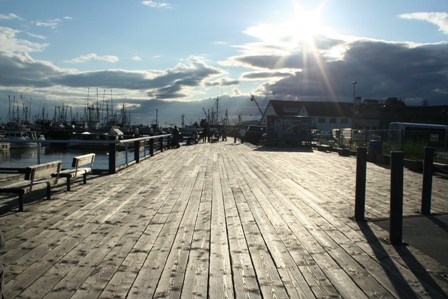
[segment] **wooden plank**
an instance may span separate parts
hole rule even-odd
[[[161,295],[168,297],[251,297],[327,298],[366,297],[443,298],[448,291],[448,284],[440,276],[446,269],[411,246],[398,248],[386,244],[383,239],[388,234],[371,223],[357,223],[350,219],[353,213],[353,196],[355,159],[330,154],[302,152],[295,150],[269,151],[231,142],[198,144],[157,155],[115,175],[94,177],[94,184],[66,193],[63,186],[55,188],[55,200],[30,205],[27,213],[10,214],[0,217],[0,225],[7,239],[7,252],[1,255],[6,269],[6,292],[14,297],[51,298],[149,298]],[[388,181],[387,169],[372,166],[368,171],[368,217],[380,217],[388,211],[388,199],[383,184]],[[435,186],[440,189],[435,194],[434,209],[448,212],[448,203],[441,200],[448,189],[447,183],[435,178]],[[406,193],[408,203],[415,205],[419,196],[414,194],[419,185],[414,183]],[[422,180],[417,174],[410,173],[404,178],[413,182]],[[415,208],[406,207],[405,215],[415,215]]]
[[[225,215],[225,211],[219,175],[219,173],[215,171],[216,167],[213,162],[211,165],[211,175],[212,181],[210,182],[213,190],[212,197],[212,214],[211,227],[210,250],[210,268],[209,287],[208,296],[211,298],[234,298],[234,287],[232,277],[232,272],[229,251],[229,244],[227,232],[227,227]]]
[[[223,193],[226,218],[228,235],[229,235],[229,246],[232,263],[233,280],[235,292],[238,296],[250,298],[262,298],[262,294],[259,290],[256,274],[252,262],[248,246],[244,234],[243,225],[239,216],[236,204],[237,200],[242,201],[243,195],[240,188],[232,188],[229,180],[230,176],[226,178],[221,177],[221,182]],[[225,167],[220,165],[221,170]]]
[[[198,171],[198,177],[192,192],[190,200],[196,201],[200,197],[199,208],[193,234],[193,237],[191,245],[190,254],[186,268],[185,277],[185,282],[182,287],[182,298],[188,298],[205,297],[208,292],[209,263],[210,247],[211,223],[211,196],[202,196],[205,182],[205,168],[194,167],[195,171]]]

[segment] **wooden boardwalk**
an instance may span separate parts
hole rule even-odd
[[[412,246],[392,246],[385,240],[389,234],[371,221],[359,222],[353,221],[356,159],[335,154],[294,149],[260,149],[232,142],[203,143],[166,151],[114,175],[91,176],[86,185],[74,183],[70,192],[66,192],[64,183],[57,187],[50,201],[41,201],[26,205],[24,213],[8,213],[0,216],[0,227],[6,240],[7,249],[0,257],[5,267],[5,295],[10,298],[278,298],[447,298],[448,290],[448,269]],[[366,217],[372,220],[388,218],[389,214],[389,188],[390,174],[388,168],[369,163],[367,175]],[[421,190],[421,174],[405,171],[404,216],[418,216]],[[435,176],[432,212],[439,214],[448,214],[448,180]]]

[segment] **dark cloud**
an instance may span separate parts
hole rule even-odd
[[[301,99],[338,100],[347,101],[352,98],[352,82],[357,81],[357,95],[369,98],[386,98],[390,96],[395,96],[405,98],[424,98],[435,104],[445,100],[448,93],[447,79],[448,73],[448,43],[414,46],[404,43],[392,43],[380,41],[360,40],[347,44],[348,49],[342,58],[337,60],[327,58],[322,51],[313,55],[306,55],[300,54],[281,56],[277,55],[267,56],[240,56],[236,60],[252,67],[276,70],[280,67],[301,70],[273,83],[264,84],[264,92],[275,92],[279,97]],[[246,77],[251,78],[257,75],[249,73]],[[264,74],[269,76],[269,71]]]
[[[54,85],[53,79],[60,76],[64,74],[51,64],[48,64],[36,61],[26,54],[16,55],[10,55],[6,52],[0,51],[0,86],[9,87],[23,86],[40,88]]]
[[[194,57],[189,58],[190,65],[179,64],[175,67],[164,72],[160,72],[156,74],[141,72],[131,72],[120,70],[111,70],[77,73],[58,69],[49,63],[36,61],[32,60],[28,55],[8,55],[4,52],[0,52],[0,68],[3,70],[0,73],[0,86],[46,87],[59,86],[86,88],[90,87],[135,90],[147,90],[148,97],[155,97],[163,99],[174,99],[187,96],[187,92],[182,91],[186,88],[191,88],[200,86],[204,81],[213,76],[221,74],[223,71],[218,68],[209,66]]]
[[[116,89],[146,92],[147,98],[142,99],[121,98],[124,103],[128,103],[136,118],[142,122],[157,108],[167,116],[180,121],[181,115],[185,114],[186,120],[204,117],[202,108],[209,108],[213,103],[212,99],[196,102],[185,102],[179,101],[191,96],[192,91],[205,87],[218,86],[236,86],[245,80],[271,80],[251,90],[255,95],[275,93],[275,99],[296,100],[327,100],[352,101],[353,81],[357,81],[356,95],[365,98],[384,99],[391,96],[413,99],[419,98],[427,100],[431,105],[440,104],[447,104],[448,88],[448,43],[417,45],[369,40],[358,40],[345,43],[341,40],[320,38],[316,42],[316,51],[301,52],[297,50],[290,53],[279,51],[279,47],[271,47],[274,54],[268,55],[266,51],[255,52],[263,55],[247,54],[231,58],[246,67],[246,71],[238,80],[230,78],[214,79],[229,72],[209,65],[197,57],[189,57],[187,62],[162,71],[146,71],[134,72],[122,70],[109,70],[86,72],[79,72],[69,69],[61,69],[48,62],[34,60],[27,53],[15,54],[0,51],[0,95],[3,99],[16,88],[22,87],[30,90],[30,95],[39,94],[45,99],[48,88],[55,87]],[[257,116],[257,109],[250,101],[248,96],[232,96],[224,95],[222,99],[223,109],[229,108],[231,115]],[[334,47],[343,47],[342,56],[338,57],[329,55],[330,51]],[[265,107],[265,97],[256,96],[260,106]],[[63,96],[54,93],[50,96],[60,102],[64,100]],[[7,101],[2,101],[0,109],[7,112]]]

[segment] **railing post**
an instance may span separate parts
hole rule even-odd
[[[115,142],[111,142],[110,144],[109,142],[109,174],[115,174],[116,172],[116,144]]]
[[[37,164],[41,164],[41,143],[37,143],[37,160],[38,158]]]
[[[134,141],[134,160],[135,160],[137,164],[138,163],[140,162],[140,152],[139,154],[140,146],[140,141]]]
[[[153,156],[154,154],[154,140],[152,137],[149,142],[150,142],[150,156]]]
[[[164,148],[163,149],[164,144],[164,140],[163,142],[164,137],[160,137],[159,140],[159,148],[160,152],[163,152]]]
[[[434,148],[425,147],[423,173],[422,199],[421,206],[421,213],[424,215],[430,215],[431,211],[432,186],[433,174],[433,168]]]
[[[358,147],[356,156],[357,156],[356,180],[355,203],[355,221],[361,221],[365,220],[365,203],[366,181],[366,168],[367,148],[363,147]]]
[[[396,245],[402,245],[403,243],[402,239],[403,213],[403,177],[404,169],[403,165],[404,157],[403,152],[397,152],[391,152],[391,158],[390,167],[391,171],[390,192],[390,240],[391,244]]]

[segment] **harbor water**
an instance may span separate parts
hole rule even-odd
[[[71,166],[73,157],[89,153],[95,153],[94,169],[101,170],[107,170],[109,166],[109,152],[105,149],[93,149],[87,150],[71,148],[61,148],[49,146],[40,147],[40,153],[38,152],[38,148],[22,149],[12,149],[0,151],[0,169],[19,168],[25,168],[30,165],[40,164],[57,160],[62,160],[62,168],[70,168]],[[134,151],[118,151],[116,154],[116,164],[117,166],[125,164],[127,162],[134,160]],[[140,156],[149,155],[148,151],[145,153],[140,152]]]

